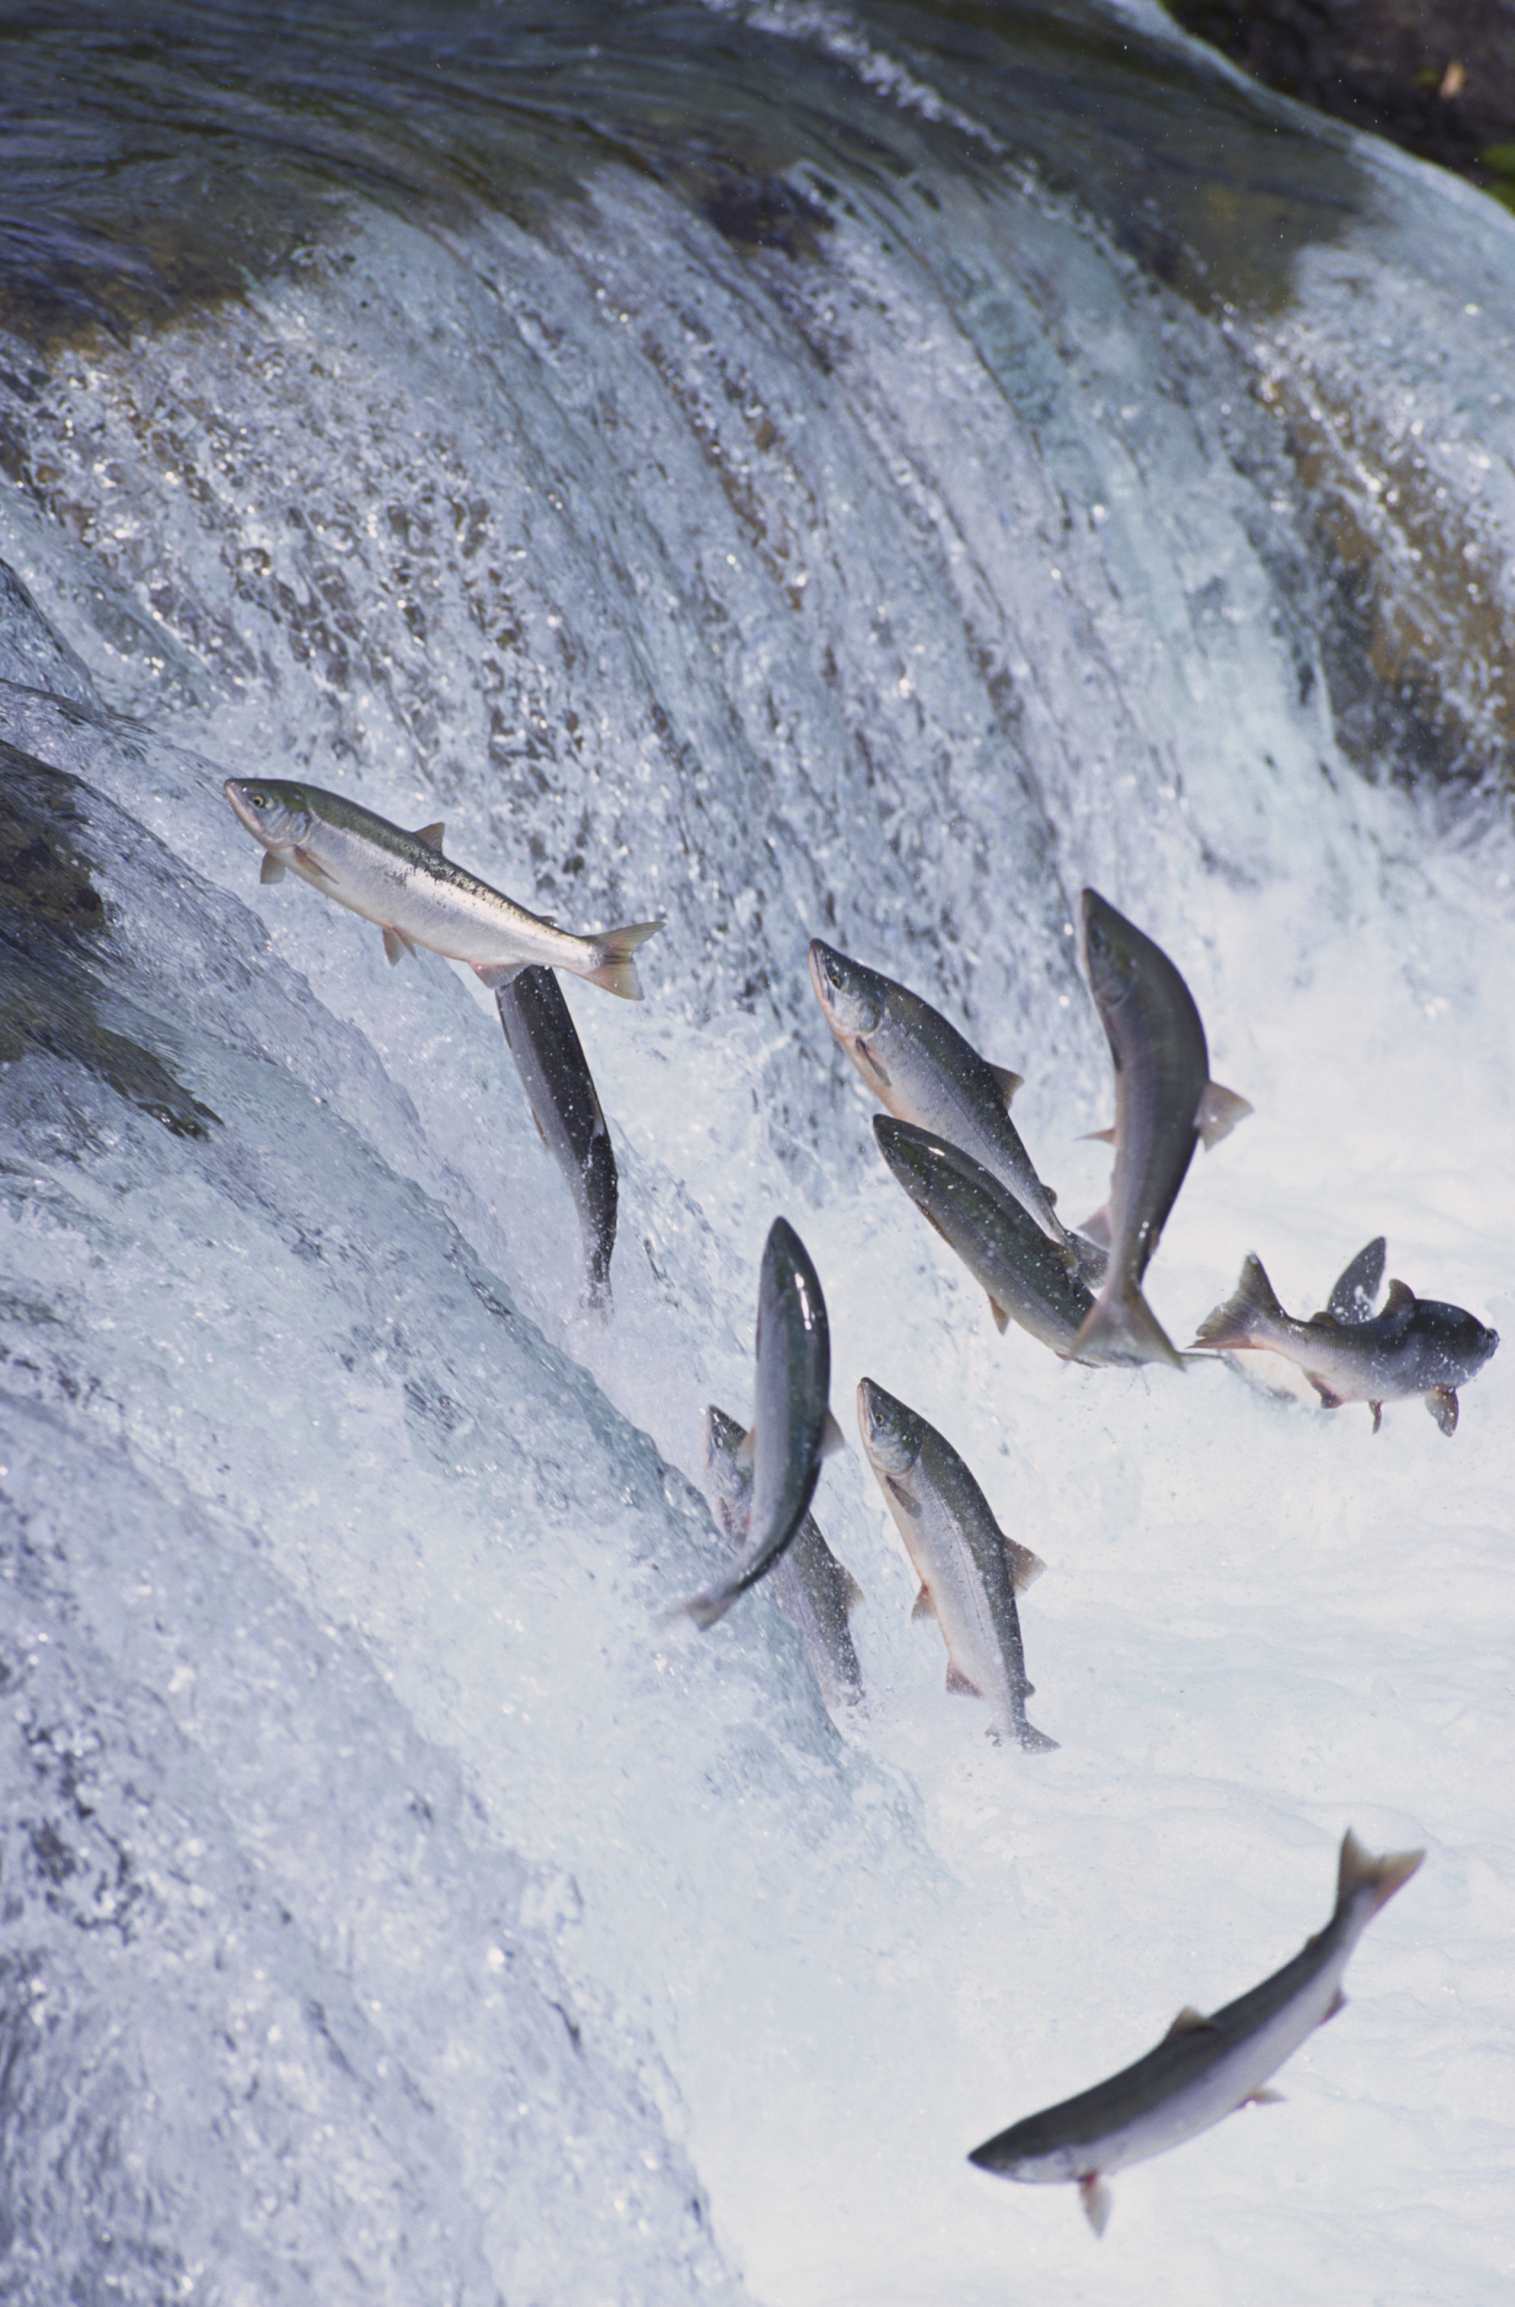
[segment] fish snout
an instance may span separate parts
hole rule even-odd
[[[298,841],[309,826],[309,810],[296,811],[276,785],[229,778],[224,783],[225,794],[236,816],[246,829],[267,846],[288,846]]]
[[[883,1011],[883,997],[872,974],[819,939],[811,940],[808,951],[809,969],[817,997],[832,1029],[851,1034],[865,1034],[876,1029]]]
[[[874,1467],[882,1473],[903,1476],[913,1468],[921,1446],[920,1421],[904,1404],[866,1376],[859,1383],[857,1401],[859,1428],[865,1451]]]

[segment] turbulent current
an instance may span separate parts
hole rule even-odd
[[[1513,1333],[1515,217],[1459,182],[1247,87],[1138,1],[908,7],[891,0],[341,0],[319,11],[265,0],[34,0],[0,14],[0,2296],[19,2307],[765,2302],[775,2307],[1491,2302],[1510,2297],[1515,2023],[1510,1345],[1466,1388],[1450,1442],[1414,1400],[1328,1412],[1239,1368],[1076,1369],[1010,1329],[893,1183],[805,968],[814,935],[914,988],[1024,1084],[1014,1118],[1069,1222],[1107,1196],[1110,1058],[1077,963],[1078,892],[1092,884],[1173,956],[1202,1011],[1214,1070],[1255,1112],[1189,1172],[1146,1288],[1182,1345],[1257,1252],[1291,1313],[1312,1314],[1366,1238],[1387,1234],[1390,1275]],[[584,1305],[579,1227],[478,981],[431,954],[389,967],[378,930],[291,877],[266,887],[225,778],[308,778],[411,828],[444,820],[448,856],[570,930],[664,918],[638,957],[644,1004],[562,979],[613,1137],[621,1183],[608,1319]],[[1349,2009],[1284,2070],[1286,2099],[1123,2174],[1099,2244],[1065,2188],[1012,2187],[967,2165],[978,2141],[1139,2056],[1183,2006],[1228,2002],[1326,1922],[1343,1830],[1428,1859],[1355,1956]],[[864,1598],[851,1619],[865,1698],[829,1713],[798,1637],[761,1586],[706,1634],[668,1614],[731,1560],[702,1489],[703,1407],[751,1416],[758,1258],[775,1215],[801,1234],[826,1291],[839,1421],[813,1511]],[[989,1740],[983,1704],[944,1689],[945,1654],[856,1437],[861,1376],[919,1408],[967,1459],[1003,1528],[1048,1564],[1019,1611],[1044,1754]]]

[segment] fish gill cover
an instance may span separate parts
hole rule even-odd
[[[1145,1376],[1067,1369],[1021,1332],[1002,1340],[876,1159],[865,1091],[833,1044],[805,971],[813,935],[912,987],[1024,1082],[1015,1117],[1070,1222],[1104,1198],[1111,1074],[1071,934],[1078,889],[1093,884],[1172,955],[1253,1118],[1189,1176],[1145,1285],[1166,1328],[1190,1336],[1255,1242],[1287,1305],[1315,1306],[1365,1233],[1386,1233],[1395,1274],[1508,1332],[1510,1093],[1511,220],[1491,201],[1227,78],[1145,10],[753,4],[717,7],[181,8],[27,7],[5,22],[0,607],[4,1540],[6,2286],[30,2307],[61,2296],[586,2299],[1083,2300],[1091,2243],[1065,2202],[991,2188],[962,2160],[974,2141],[1141,2051],[1180,2003],[1214,2007],[1283,1954],[1340,1832],[1430,1854],[1414,1895],[1357,1958],[1352,2017],[1296,2057],[1286,2111],[1230,2123],[1127,2180],[1099,2279],[1116,2299],[1382,2295],[1505,2296],[1511,1899],[1506,1356],[1478,1376],[1451,1446],[1411,1404],[1347,1423],[1258,1395],[1221,1367]],[[775,1215],[801,1233],[826,1290],[838,1402],[866,1370],[953,1437],[1003,1529],[1049,1564],[1024,1609],[1047,1755],[993,1748],[910,1609],[915,1582],[857,1449],[826,1462],[814,1512],[868,1598],[850,1621],[868,1701],[833,1724],[791,1629],[759,1590],[705,1638],[658,1622],[728,1560],[697,1489],[703,1403],[750,1415],[755,1263]],[[376,935],[292,880],[264,889],[221,782],[263,774],[339,788],[575,929],[664,914],[636,1008],[566,986],[621,1172],[612,1321],[582,1311],[576,1213],[511,1074],[493,1002],[431,958],[390,971]]]

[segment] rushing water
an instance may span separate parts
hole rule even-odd
[[[0,15],[0,1031],[3,1447],[0,2293],[29,2307],[72,2301],[934,2302],[1491,2300],[1508,2296],[1515,2014],[1508,1349],[1468,1388],[1450,1445],[1415,1403],[1325,1415],[1213,1369],[1071,1370],[989,1314],[887,1176],[804,969],[816,933],[916,987],[1025,1080],[1015,1118],[1070,1218],[1104,1198],[1110,1074],[1070,933],[1087,882],[1158,936],[1195,989],[1217,1074],[1257,1111],[1190,1174],[1150,1280],[1175,1337],[1228,1293],[1249,1247],[1304,1314],[1367,1235],[1388,1233],[1391,1271],[1511,1332],[1511,842],[1515,220],[1471,190],[1237,84],[1147,10],[746,0],[719,5],[161,6],[146,31],[101,2]],[[803,1234],[828,1294],[841,1422],[865,1371],[935,1420],[1048,1571],[1021,1608],[1046,1757],[988,1744],[979,1707],[942,1691],[943,1653],[859,1450],[827,1463],[815,1512],[867,1599],[853,1619],[867,1705],[830,1720],[793,1632],[760,1592],[704,1637],[662,1615],[726,1558],[699,1489],[702,1405],[749,1413],[758,1253],[779,1211]],[[637,1009],[565,980],[621,1164],[613,1318],[583,1310],[575,1212],[536,1137],[488,996],[433,957],[389,969],[377,931],[292,880],[265,889],[220,781],[261,771],[343,788],[573,928],[662,914]],[[1123,2176],[1099,2247],[1066,2191],[1007,2188],[968,2168],[967,2149],[1253,1983],[1325,1920],[1342,1829],[1430,1857],[1357,1954],[1350,2011],[1286,2070],[1288,2101]]]

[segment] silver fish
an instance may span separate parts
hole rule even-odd
[[[813,939],[809,947],[809,975],[830,1031],[870,1089],[893,1116],[927,1130],[967,1152],[1010,1192],[1050,1240],[1068,1252],[1070,1266],[1077,1255],[1009,1115],[1008,1106],[1022,1078],[983,1059],[945,1017],[909,989]]]
[[[851,1610],[864,1599],[856,1582],[832,1552],[811,1514],[807,1512],[771,1574],[775,1601],[799,1634],[827,1706],[856,1705],[863,1696],[861,1671],[848,1623]],[[753,1480],[742,1427],[713,1404],[704,1410],[704,1457],[708,1488],[719,1525],[732,1544],[744,1548],[748,1539]]]
[[[828,1407],[830,1368],[829,1329],[818,1277],[799,1237],[781,1217],[771,1226],[761,1263],[758,1306],[750,1543],[738,1567],[724,1580],[680,1606],[703,1629],[713,1625],[742,1593],[770,1571],[792,1540],[811,1503],[823,1455],[841,1439]]]
[[[1019,2122],[972,2151],[969,2161],[1007,2179],[1036,2183],[1076,2182],[1094,2232],[1103,2234],[1111,2206],[1106,2177],[1124,2165],[1151,2157],[1198,2134],[1244,2104],[1276,2099],[1267,2080],[1314,2030],[1344,2007],[1341,1974],[1367,1923],[1422,1863],[1423,1851],[1370,1858],[1349,1829],[1341,1846],[1336,1906],[1328,1924],[1282,1969],[1208,2018],[1189,2007],[1181,2011],[1163,2041],[1145,2057],[1094,2088]]]
[[[927,1421],[865,1376],[858,1388],[858,1420],[865,1450],[921,1583],[913,1615],[937,1617],[948,1651],[947,1688],[984,1698],[991,1709],[991,1736],[1012,1735],[1029,1751],[1054,1750],[1059,1742],[1029,1724],[1024,1703],[1033,1690],[1026,1675],[1016,1596],[1045,1565],[1000,1530],[979,1486],[961,1457]]]
[[[442,824],[407,832],[340,794],[292,782],[227,779],[224,791],[238,819],[266,848],[261,880],[276,883],[288,869],[349,909],[382,927],[386,954],[393,964],[420,946],[470,965],[492,990],[523,964],[560,967],[629,1000],[643,998],[632,952],[662,924],[646,922],[582,937],[526,910],[441,855]]]
[[[603,1311],[610,1302],[609,1269],[616,1235],[619,1175],[606,1122],[573,1020],[553,970],[535,966],[521,969],[494,990],[504,1035],[521,1077],[539,1133],[573,1194],[584,1244],[588,1303]]]
[[[1161,1360],[1181,1367],[1180,1357],[1147,1305],[1139,1286],[1200,1138],[1211,1146],[1251,1109],[1247,1102],[1209,1081],[1207,1044],[1199,1015],[1187,985],[1167,955],[1092,889],[1083,891],[1084,946],[1091,991],[1110,1045],[1115,1071],[1115,1157],[1108,1225],[1111,1258],[1102,1292],[1074,1342],[1073,1355],[1085,1361],[1131,1363]]]
[[[1090,1292],[1023,1208],[969,1155],[928,1132],[885,1116],[874,1116],[875,1137],[896,1179],[986,1290],[997,1327],[1003,1332],[1010,1318],[1059,1354],[1071,1354],[1079,1331],[1094,1302]]]
[[[1403,1281],[1391,1280],[1383,1312],[1375,1317],[1342,1322],[1327,1312],[1306,1323],[1285,1314],[1257,1257],[1249,1253],[1235,1293],[1200,1325],[1194,1346],[1215,1351],[1270,1349],[1302,1367],[1325,1408],[1361,1401],[1371,1406],[1376,1433],[1384,1400],[1420,1395],[1446,1436],[1456,1431],[1459,1408],[1456,1387],[1466,1381],[1495,1353],[1499,1336],[1466,1310],[1437,1301],[1420,1300]]]

